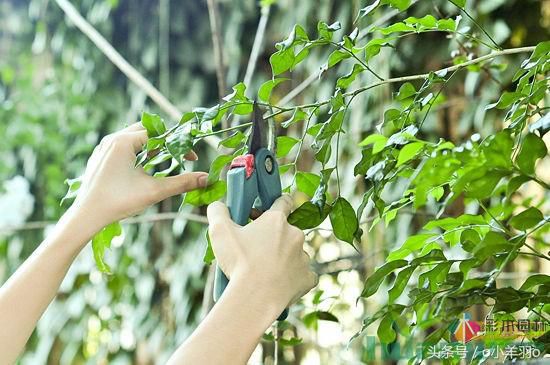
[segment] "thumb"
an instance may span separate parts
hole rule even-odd
[[[207,216],[209,224],[211,225],[223,224],[231,221],[230,214],[228,209],[226,205],[221,202],[217,201],[210,204],[207,209]]]
[[[202,172],[189,172],[174,176],[156,179],[160,191],[163,199],[171,196],[206,187],[207,183],[208,173]]]

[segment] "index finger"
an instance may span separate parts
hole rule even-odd
[[[137,122],[132,124],[131,124],[118,132],[121,132],[123,133],[128,132],[135,132],[145,130],[141,122]]]
[[[292,199],[288,194],[284,194],[275,201],[272,206],[269,210],[272,211],[279,211],[283,213],[285,216],[289,216],[293,209],[294,203]]]

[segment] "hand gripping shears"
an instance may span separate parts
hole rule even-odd
[[[267,121],[263,119],[262,112],[254,101],[252,127],[248,142],[248,152],[233,159],[227,174],[227,204],[231,218],[236,223],[242,226],[247,224],[253,207],[263,212],[271,207],[274,201],[282,195],[281,184],[278,166],[275,156],[275,141],[274,124],[272,120]],[[215,274],[214,295],[214,302],[219,299],[228,284],[228,279],[221,269],[217,265]],[[287,317],[288,311],[286,308],[277,320],[283,320]],[[265,128],[268,128],[268,136]]]

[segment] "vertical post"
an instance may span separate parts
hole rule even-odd
[[[218,94],[220,100],[224,97],[227,91],[225,81],[225,68],[223,54],[221,35],[221,27],[219,13],[216,0],[207,0],[209,15],[212,38],[213,49],[215,65],[216,65],[216,74],[217,78]],[[227,128],[227,121],[222,119],[222,128]]]

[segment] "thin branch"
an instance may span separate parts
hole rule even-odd
[[[154,222],[168,220],[173,220],[179,218],[183,218],[187,220],[207,225],[208,221],[205,216],[197,214],[184,212],[164,212],[166,213],[149,214],[127,218],[121,221],[122,225]],[[17,231],[34,230],[44,229],[57,223],[57,221],[35,221],[33,222],[28,222],[21,225],[2,227],[0,229],[0,233],[4,232],[9,234]]]
[[[312,73],[309,77],[302,82],[296,87],[292,90],[284,97],[279,102],[283,105],[288,103],[301,93],[303,91],[316,80],[319,79],[322,73],[322,67],[319,67],[317,72]]]
[[[106,57],[127,77],[149,96],[168,116],[174,120],[179,120],[183,113],[173,104],[141,74],[120,55],[120,54],[93,26],[86,21],[68,0],[55,0],[56,2],[66,15],[75,25],[79,30],[83,32]],[[214,148],[218,148],[219,138],[211,138],[206,140],[208,144]]]
[[[467,67],[476,64],[501,56],[521,53],[532,52],[535,48],[535,46],[529,46],[527,47],[512,48],[499,51],[495,51],[488,54],[463,63],[437,70],[431,72],[442,74],[443,73],[453,72]],[[399,83],[407,81],[424,80],[430,76],[430,73],[424,73],[422,74],[412,75],[387,79],[383,81],[379,81],[359,88],[350,92],[344,93],[343,96],[348,97],[354,97],[363,92],[382,85],[395,83]],[[325,100],[320,102],[298,105],[292,108],[286,108],[275,106],[280,110],[265,117],[268,118],[292,110],[295,108],[310,108],[322,106],[330,103],[330,100]]]
[[[245,85],[249,86],[253,76],[259,55],[262,50],[263,46],[263,41],[267,24],[269,18],[271,5],[261,6],[261,16],[259,22],[250,56],[248,61],[247,68],[245,73],[244,82]]]
[[[535,50],[535,46],[530,46],[528,47],[523,47],[506,49],[501,51],[495,51],[488,54],[463,63],[441,69],[433,72],[438,73],[447,73],[462,69],[472,65],[480,63],[501,56],[522,53],[531,52]],[[372,88],[386,84],[425,79],[429,77],[430,73],[426,73],[422,74],[392,78],[377,82],[355,90],[355,91],[344,94],[346,96],[350,96],[355,95]],[[325,104],[329,102],[330,101],[326,101]]]
[[[467,16],[480,30],[484,33],[499,50],[502,49],[498,44],[491,36],[474,18],[463,8],[456,4],[454,0],[449,0],[450,4],[451,3]]]
[[[367,70],[378,79],[381,81],[385,80],[380,76],[373,70],[363,61],[351,50],[347,48],[340,44],[331,41],[330,43],[339,49],[344,51],[350,55],[352,57]]]

